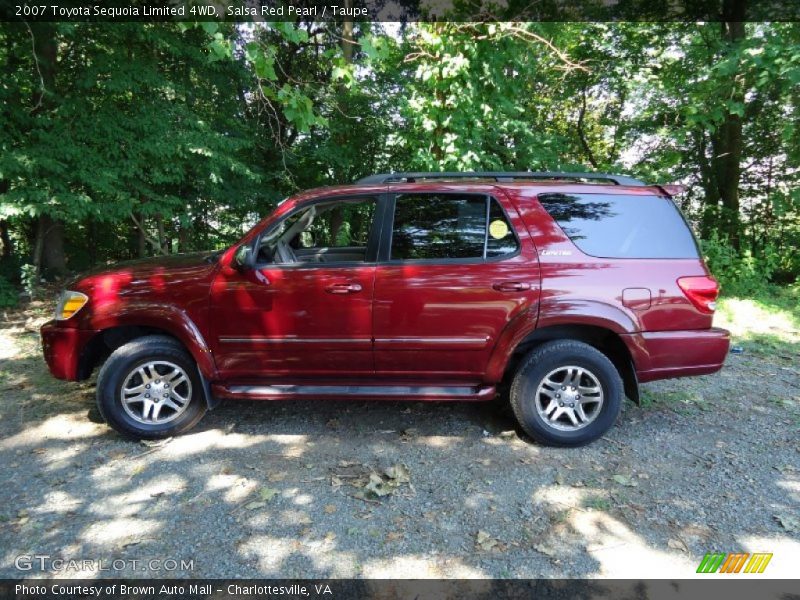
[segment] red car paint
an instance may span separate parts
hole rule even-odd
[[[82,277],[69,287],[90,297],[87,305],[69,320],[48,322],[42,329],[44,355],[53,376],[72,381],[87,377],[100,358],[103,344],[113,345],[115,331],[163,332],[180,340],[196,360],[215,397],[280,398],[295,396],[292,385],[338,386],[323,397],[350,397],[345,386],[423,386],[415,399],[490,399],[512,363],[515,351],[533,335],[581,325],[618,340],[639,381],[711,373],[721,368],[729,347],[729,332],[712,327],[713,313],[686,289],[694,282],[708,281],[709,274],[701,259],[599,259],[581,252],[537,200],[537,195],[548,192],[664,195],[659,187],[540,182],[483,184],[433,182],[343,186],[314,190],[289,198],[214,262],[204,253],[130,262]],[[484,192],[500,202],[520,241],[520,250],[511,257],[444,264],[375,262],[352,265],[276,265],[244,271],[234,268],[234,251],[298,206],[324,197],[411,192]],[[706,301],[715,294],[701,288],[698,292]],[[377,387],[371,397],[389,397]],[[464,386],[473,386],[474,393],[464,393]]]

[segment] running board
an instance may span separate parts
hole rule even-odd
[[[408,386],[402,385],[346,386],[324,385],[226,385],[212,384],[212,389],[214,396],[222,398],[259,400],[302,399],[322,398],[327,399],[343,399],[408,400],[417,401],[424,400],[448,400],[481,401],[494,399],[496,392],[495,386]]]

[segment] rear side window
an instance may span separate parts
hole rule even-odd
[[[517,252],[518,241],[497,201],[484,195],[430,194],[402,194],[397,196],[392,232],[390,260],[449,259],[479,259],[487,257],[498,257]]]
[[[695,258],[699,256],[697,245],[691,231],[678,209],[669,198],[656,196],[597,194],[553,194],[538,195],[540,203],[579,249],[588,255],[605,258]]]

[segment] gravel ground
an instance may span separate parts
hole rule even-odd
[[[745,353],[732,355],[719,375],[644,385],[645,406],[628,404],[609,436],[583,449],[548,449],[525,440],[501,404],[347,403],[343,402],[224,403],[189,434],[157,446],[125,441],[101,422],[94,406],[94,383],[72,384],[51,379],[40,356],[37,330],[43,306],[7,315],[0,325],[0,577],[56,575],[51,559],[102,561],[68,565],[61,577],[437,577],[460,578],[507,577],[691,577],[705,552],[771,552],[775,554],[764,576],[796,578],[800,549],[800,345],[795,341],[770,347],[744,340]],[[45,569],[17,570],[18,556],[48,555]]]

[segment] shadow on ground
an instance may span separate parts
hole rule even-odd
[[[789,346],[787,359],[735,354],[720,375],[648,385],[643,409],[628,405],[610,435],[585,449],[547,449],[520,438],[510,417],[494,404],[353,403],[341,402],[226,403],[208,415],[195,431],[158,447],[125,441],[98,420],[92,383],[72,384],[51,380],[38,353],[38,337],[33,328],[17,325],[0,329],[0,341],[7,349],[0,362],[0,576],[55,575],[51,559],[103,560],[107,571],[90,562],[59,576],[330,577],[689,577],[706,552],[774,552],[768,574],[793,578],[800,554],[796,515],[800,512],[800,455],[798,451],[800,375],[797,371],[797,346]],[[18,556],[47,555],[44,574],[35,560],[30,570],[18,571]]]

